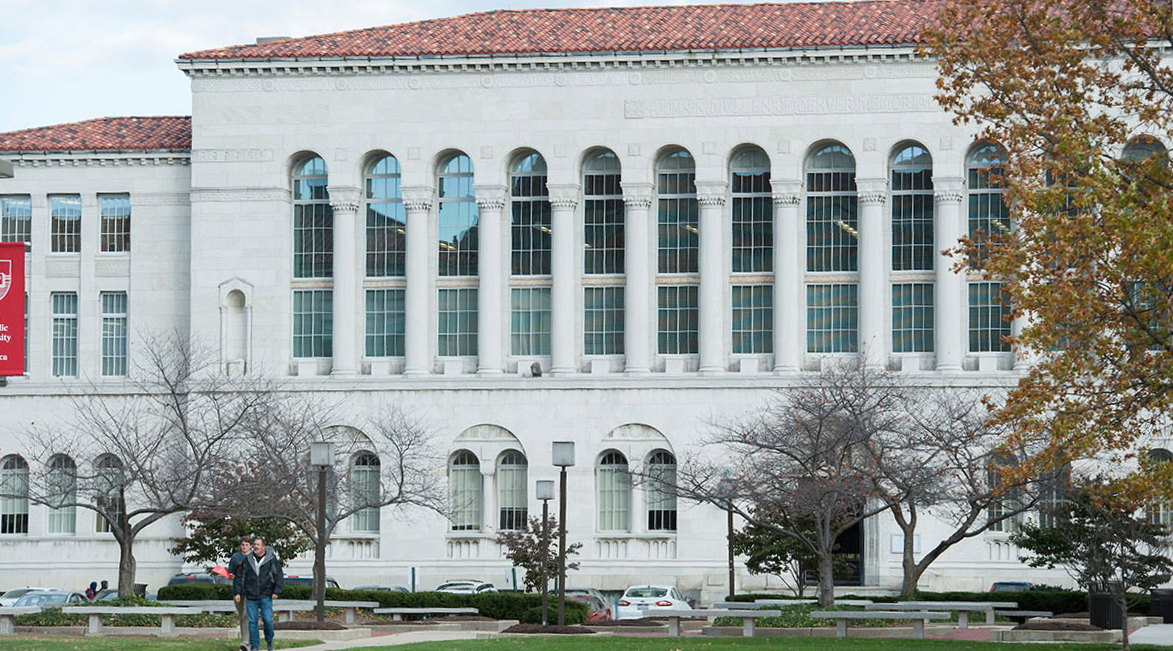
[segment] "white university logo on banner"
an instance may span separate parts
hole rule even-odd
[[[11,260],[0,260],[0,300],[3,300],[6,296],[12,284],[12,277]]]

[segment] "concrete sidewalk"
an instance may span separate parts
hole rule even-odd
[[[411,631],[407,632],[382,635],[358,640],[338,641],[307,647],[302,647],[297,651],[333,651],[337,650],[391,646],[401,645],[424,642],[439,642],[469,640],[477,639],[478,635],[483,638],[487,636],[486,632],[470,631]]]
[[[1136,644],[1148,644],[1169,646],[1173,647],[1173,624],[1157,624],[1143,627],[1137,630],[1130,635],[1130,642]]]

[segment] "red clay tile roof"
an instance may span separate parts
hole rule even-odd
[[[919,42],[919,33],[937,9],[940,0],[867,0],[863,1],[740,5],[717,5],[565,9],[502,10],[252,45],[242,45],[182,54],[180,59],[258,59],[281,58],[420,56],[446,55],[786,48],[911,44]]]
[[[130,150],[189,150],[191,146],[191,118],[186,116],[164,116],[160,117],[109,117],[51,126],[0,133],[0,151],[12,152],[29,151],[107,151]]]

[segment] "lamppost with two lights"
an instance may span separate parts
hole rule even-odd
[[[559,507],[558,527],[559,531],[559,567],[558,590],[558,626],[565,626],[566,537],[566,520],[567,468],[574,465],[574,442],[564,441],[555,441],[552,445],[552,461],[554,465],[560,468]]]

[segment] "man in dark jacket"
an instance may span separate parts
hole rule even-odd
[[[247,557],[252,553],[252,538],[245,536],[239,542],[239,551],[234,552],[228,563],[227,570],[234,579],[243,574],[243,567],[247,562]],[[239,651],[249,651],[249,628],[245,610],[245,600],[239,599],[235,601],[240,631],[240,646]]]
[[[264,540],[258,537],[252,542],[252,554],[248,555],[242,566],[242,571],[234,576],[233,591],[235,601],[245,600],[249,623],[249,642],[252,651],[259,651],[258,614],[263,622],[268,651],[273,651],[274,631],[272,609],[272,600],[279,597],[284,577],[280,561],[272,551],[266,551]]]

